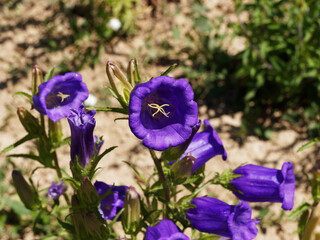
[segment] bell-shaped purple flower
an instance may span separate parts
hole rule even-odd
[[[146,232],[145,239],[146,240],[189,240],[191,239],[184,234],[180,231],[180,230],[172,221],[167,219],[162,219],[157,225],[148,227]]]
[[[94,185],[95,188],[100,196],[103,196],[111,188],[111,194],[108,195],[101,200],[100,205],[99,211],[104,219],[106,220],[108,219],[113,220],[119,212],[123,207],[126,193],[128,187],[126,186],[116,186],[112,187],[113,186],[100,181],[96,181]]]
[[[281,202],[283,210],[292,210],[294,203],[295,183],[294,168],[292,162],[285,162],[282,166],[281,170],[274,169],[250,164],[242,166],[234,170],[233,173],[242,176],[234,179],[230,181],[232,185],[237,191],[232,192],[239,198],[246,201],[255,202]]]
[[[53,184],[49,187],[48,192],[48,196],[54,200],[58,198],[59,196],[63,194],[63,191],[67,188],[64,185],[64,181],[61,181],[61,182],[57,184],[54,182],[51,183]]]
[[[255,238],[257,234],[258,230],[256,226],[260,220],[256,219],[251,219],[251,209],[248,203],[242,201],[237,205],[229,205],[226,203],[217,199],[209,197],[202,197],[191,200],[191,204],[193,204],[197,207],[195,208],[188,209],[186,215],[191,224],[199,231],[218,235],[230,238],[233,240],[251,240]]]
[[[78,109],[82,102],[88,98],[88,90],[86,84],[82,82],[82,78],[80,74],[71,72],[64,75],[59,75],[55,76],[48,81],[43,83],[39,85],[39,90],[37,95],[33,96],[34,107],[43,115],[47,115],[51,120],[55,122],[69,115],[71,110],[69,109]]]
[[[161,76],[152,79],[148,82],[136,85],[130,94],[129,111],[129,125],[132,131],[142,142],[145,146],[151,149],[162,151],[172,146],[177,146],[185,142],[192,135],[192,127],[197,123],[198,115],[197,103],[193,101],[194,95],[193,91],[189,83],[184,79],[175,80],[173,77]]]
[[[217,133],[213,128],[207,119],[205,118],[204,123],[206,127],[204,131],[195,134],[190,144],[183,154],[180,159],[184,158],[187,154],[191,154],[196,160],[192,169],[192,173],[194,172],[202,166],[209,160],[213,157],[217,155],[222,155],[223,160],[227,160],[227,153],[224,148],[223,144]]]
[[[82,104],[77,111],[72,109],[70,114],[68,116],[68,121],[70,126],[71,132],[71,161],[74,162],[77,155],[78,162],[84,169],[90,161],[90,157],[95,153],[95,143],[93,133],[94,128],[96,123],[94,117],[96,112],[93,110],[85,113],[85,108]]]

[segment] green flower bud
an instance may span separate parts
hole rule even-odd
[[[130,93],[133,88],[133,87],[128,80],[121,70],[112,62],[108,61],[106,65],[106,71],[111,87],[111,88],[116,95],[119,101],[127,107],[129,103]]]
[[[140,200],[139,196],[134,187],[128,187],[125,198],[124,205],[124,210],[121,217],[122,223],[124,230],[127,234],[135,235],[139,232],[141,227],[140,224],[141,219],[140,214]]]
[[[132,87],[134,87],[136,82],[139,82],[136,79],[135,72],[134,59],[131,59],[128,64],[127,70],[127,74],[128,82],[130,83]]]
[[[318,169],[314,174],[314,178],[312,184],[312,195],[314,200],[320,202],[320,169]]]
[[[100,199],[99,195],[95,188],[90,181],[88,177],[86,177],[81,181],[81,185],[78,191],[79,201],[89,207],[91,206],[94,207],[99,205]]]
[[[180,184],[181,183],[182,183],[187,179],[189,178],[192,172],[193,167],[196,160],[197,159],[190,154],[192,153],[188,153],[187,156],[186,156],[180,160],[178,160],[172,165],[171,170],[172,173],[176,182]]]
[[[32,210],[36,209],[40,205],[40,201],[37,194],[33,189],[26,181],[22,175],[20,171],[14,170],[12,172],[12,176],[13,184],[21,200],[24,204],[26,208]]]
[[[83,220],[84,220],[84,225],[86,234],[86,238],[84,239],[99,239],[103,240],[104,239],[108,239],[109,233],[107,226],[99,221],[95,214],[91,212],[90,212],[86,214]]]
[[[54,122],[50,119],[48,119],[49,123],[49,137],[52,143],[57,143],[61,141],[63,137],[61,121]]]
[[[27,132],[35,135],[39,133],[40,126],[37,118],[36,118],[28,111],[23,107],[18,107],[17,112],[19,119],[21,123]]]
[[[75,229],[75,233],[77,237],[74,239],[78,239],[79,236],[84,236],[85,234],[84,223],[85,209],[81,208],[78,197],[75,195],[73,195],[71,201],[71,207],[72,205],[70,216],[71,222]]]
[[[37,94],[38,90],[38,86],[42,83],[44,82],[43,75],[39,67],[37,66],[39,65],[34,65],[32,69],[32,94],[33,96]]]

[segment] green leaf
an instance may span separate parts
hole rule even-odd
[[[57,218],[57,219],[59,223],[63,228],[72,232],[76,231],[74,230],[74,226],[68,223],[61,220],[62,219]]]
[[[35,137],[29,134],[19,140],[13,144],[7,147],[0,152],[1,153],[5,153],[11,150],[27,141],[32,139],[35,138]]]
[[[177,65],[178,64],[174,64],[170,66],[166,71],[161,74],[161,76],[167,76]]]
[[[308,203],[305,202],[303,203],[294,210],[291,213],[288,217],[289,220],[293,220],[297,218],[298,217],[303,214],[303,212],[307,210],[312,208],[312,206]]]
[[[45,76],[44,78],[44,82],[46,82],[52,78],[55,68],[56,67],[52,67],[49,71]]]
[[[15,91],[14,96],[21,96],[25,97],[28,101],[29,102],[32,104],[33,102],[32,97],[33,96],[27,93],[18,91],[19,92],[16,92]]]
[[[12,154],[7,156],[12,157],[19,157],[31,159],[38,161],[40,161],[40,157],[32,154]]]
[[[305,144],[298,149],[297,152],[299,152],[305,149],[309,148],[313,145],[319,142],[320,142],[320,138],[314,138],[314,139]]]
[[[28,215],[30,214],[30,210],[27,209],[22,202],[18,201],[16,201],[10,198],[6,195],[4,195],[2,200],[4,201],[5,206],[11,209],[16,213],[21,216],[22,215]]]
[[[139,73],[136,59],[134,59],[134,66],[135,72],[134,70],[135,76],[135,78],[137,83],[141,83],[141,78]]]
[[[66,138],[61,141],[54,144],[50,151],[50,153],[52,153],[58,148],[62,146],[71,142],[71,137],[68,137]]]
[[[106,107],[90,107],[86,109],[91,110],[102,111],[113,112],[125,114],[128,114],[127,110],[122,108],[118,108]]]
[[[134,170],[135,173],[139,176],[141,180],[145,183],[147,182],[143,175],[137,170],[135,166],[134,166],[130,163],[126,161],[122,161],[125,163]]]

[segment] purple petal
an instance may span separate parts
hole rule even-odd
[[[166,219],[162,219],[157,225],[148,227],[146,232],[145,239],[146,240],[189,240],[189,239],[185,234],[181,233],[179,228],[170,220]]]

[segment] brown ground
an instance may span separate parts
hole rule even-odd
[[[25,135],[24,130],[15,114],[16,107],[26,105],[22,97],[13,97],[14,91],[31,91],[31,78],[30,65],[37,63],[45,72],[53,65],[58,64],[65,55],[72,57],[75,49],[67,48],[63,52],[49,54],[42,45],[40,40],[46,38],[43,20],[51,14],[50,4],[45,1],[27,0],[18,2],[16,8],[12,10],[5,4],[0,6],[0,102],[0,150]],[[263,141],[255,137],[249,137],[240,145],[238,130],[240,126],[241,112],[231,116],[226,115],[216,118],[214,111],[203,106],[199,108],[201,119],[209,118],[211,123],[217,130],[228,153],[228,160],[224,162],[218,157],[210,161],[207,165],[207,171],[220,171],[246,163],[258,164],[268,167],[281,168],[282,163],[290,160],[294,163],[297,180],[297,189],[295,199],[295,206],[310,199],[310,188],[306,189],[305,178],[301,171],[311,172],[318,156],[310,149],[297,153],[297,149],[303,144],[307,142],[306,137],[302,130],[291,128],[289,124],[281,123],[285,130],[274,132],[270,141]],[[96,116],[96,123],[95,134],[99,136],[104,135],[104,148],[116,145],[118,148],[104,158],[100,163],[101,171],[96,179],[111,183],[136,186],[133,172],[123,161],[131,162],[141,171],[146,174],[150,173],[153,167],[152,162],[145,149],[130,131],[126,120],[113,121],[117,114],[99,112]],[[105,52],[101,54],[99,63],[94,68],[86,67],[80,71],[90,91],[98,96],[98,104],[113,103],[102,89],[108,84],[105,72],[105,60],[112,60],[125,67],[131,55],[136,57],[140,63],[145,63],[137,48],[143,53],[149,50],[144,47],[144,38],[152,29],[159,38],[168,37],[167,30],[170,26],[170,20],[165,25],[160,16],[156,19],[146,14],[139,20],[142,33],[126,41],[117,39],[114,41],[113,52]],[[261,231],[256,239],[261,240],[267,239],[280,240],[297,240],[296,223],[283,220],[279,225],[268,227],[264,235]],[[38,170],[33,178],[35,182],[45,187],[55,180],[55,174],[49,170]],[[141,73],[147,77],[156,76],[165,70],[168,66],[140,66]],[[218,195],[220,199],[232,204],[235,200],[232,194],[225,191],[221,195],[219,187],[212,186],[206,191]],[[66,147],[58,150],[61,164],[67,168],[69,161],[69,149]],[[34,167],[30,160],[16,159],[18,166],[26,172],[30,172]],[[189,24],[183,13],[188,10],[186,1],[181,1],[182,10],[176,21],[182,24]],[[29,143],[19,147],[10,153],[17,153],[28,152],[33,146]],[[280,204],[273,204],[271,208],[275,214],[274,219],[279,216],[281,209]],[[243,47],[241,38],[235,44],[230,47],[230,52]],[[215,12],[215,7],[218,1],[207,1],[208,6]],[[232,10],[231,2],[225,1],[222,9]],[[69,132],[67,121],[63,120],[64,128],[67,136]],[[172,77],[182,72],[178,70],[172,73]],[[255,204],[255,206],[270,206],[267,204]],[[259,211],[254,211],[253,216],[257,217]],[[172,5],[168,4],[168,15]],[[1,161],[5,158],[4,154],[0,156]],[[232,13],[229,17],[232,21]]]

